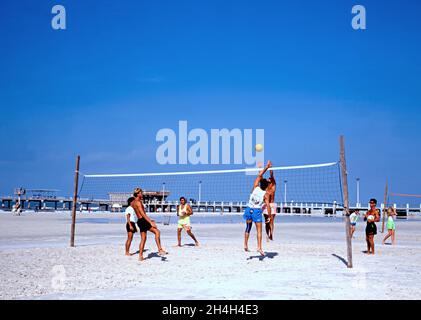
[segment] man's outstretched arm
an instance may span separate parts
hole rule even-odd
[[[273,185],[276,185],[276,180],[275,179],[273,170],[270,170],[270,175],[271,181]]]
[[[259,185],[260,181],[265,173],[266,173],[269,168],[272,167],[272,164],[270,160],[269,160],[267,164],[264,169],[260,171],[254,182],[253,189],[257,187]]]

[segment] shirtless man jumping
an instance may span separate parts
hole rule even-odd
[[[139,261],[144,261],[143,253],[147,238],[147,231],[151,232],[155,235],[155,239],[158,249],[158,255],[162,255],[169,254],[161,246],[160,236],[160,232],[155,223],[155,222],[148,217],[145,212],[143,202],[142,203],[143,197],[143,190],[137,187],[134,191],[133,196],[136,198],[132,201],[131,206],[135,211],[136,215],[138,219],[137,223],[141,236],[141,240],[139,248]]]
[[[269,222],[272,218],[272,211],[271,209],[269,195],[266,191],[269,185],[269,181],[263,177],[266,172],[272,165],[272,164],[269,160],[264,170],[260,171],[257,177],[254,182],[252,191],[249,200],[248,207],[246,208],[243,216],[246,221],[247,226],[246,227],[244,242],[244,250],[248,252],[248,241],[253,221],[255,222],[257,233],[258,252],[263,256],[265,255],[262,248],[262,225],[263,219],[262,210],[263,204],[267,205],[268,218]]]
[[[267,238],[267,241],[271,240],[273,241],[274,226],[274,221],[276,216],[277,210],[277,206],[275,202],[276,185],[276,181],[272,170],[270,170],[270,178],[268,179],[269,183],[269,185],[266,191],[269,197],[270,206],[272,213],[272,217],[269,221],[268,208],[266,204],[263,207],[263,212],[265,219],[265,226]]]

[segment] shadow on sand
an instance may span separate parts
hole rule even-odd
[[[342,257],[338,255],[334,254],[332,254],[332,256],[338,259],[347,266],[348,266],[348,264],[345,258]]]
[[[246,260],[259,259],[261,261],[262,261],[266,258],[270,259],[274,259],[274,257],[278,256],[278,253],[276,252],[266,252],[264,256],[259,255],[261,254],[255,256],[251,256]]]
[[[130,254],[130,256],[136,255],[140,253],[140,251],[138,250],[135,252]],[[144,252],[148,251],[150,249],[145,249]]]
[[[161,256],[157,254],[159,253],[153,252],[155,253],[151,253],[147,255],[149,256],[145,257],[145,260],[155,258],[160,258],[162,262],[163,261],[167,261],[167,257],[165,256]]]
[[[187,244],[183,244],[182,247],[193,247],[197,246],[193,243],[189,243]]]

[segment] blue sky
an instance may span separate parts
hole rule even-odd
[[[265,128],[265,157],[272,159],[277,166],[336,161],[338,157],[338,135],[346,136],[351,198],[355,202],[355,177],[361,177],[362,198],[382,197],[386,178],[394,192],[421,193],[421,174],[419,165],[421,157],[421,36],[421,2],[410,0],[398,1],[301,1],[182,1],[91,1],[25,1],[0,2],[0,140],[0,194],[10,194],[16,186],[56,188],[69,195],[72,189],[75,155],[81,154],[81,171],[88,173],[176,171],[179,167],[158,165],[155,158],[157,131],[162,128],[177,128],[178,120],[188,120],[191,128]],[[356,31],[351,28],[351,7],[361,3],[367,8],[367,31]],[[51,28],[51,8],[56,4],[63,4],[67,11],[67,29],[59,32]],[[186,170],[199,168],[182,167]]]

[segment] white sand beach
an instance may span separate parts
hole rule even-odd
[[[173,247],[176,243],[176,224],[158,225],[162,232],[162,243],[169,253],[165,258],[157,256],[154,238],[149,234],[145,255],[148,259],[141,263],[136,254],[130,257],[124,256],[125,226],[120,223],[107,223],[107,218],[123,216],[114,214],[78,214],[78,223],[76,227],[76,248],[69,248],[70,213],[25,213],[21,216],[13,216],[9,213],[0,211],[0,299],[244,299],[378,299],[421,299],[421,220],[407,221],[397,221],[397,246],[381,245],[383,234],[376,235],[376,256],[367,256],[362,252],[365,248],[364,223],[360,222],[357,227],[356,238],[353,242],[354,268],[348,270],[342,260],[346,257],[345,232],[342,218],[326,223],[322,216],[319,221],[288,222],[288,217],[277,217],[275,241],[263,244],[268,256],[261,259],[256,251],[255,228],[251,231],[250,254],[243,251],[244,224],[199,224],[192,218],[194,232],[201,243],[200,247],[192,246],[193,241],[183,233],[183,248]],[[136,233],[131,252],[138,251],[139,237]],[[94,219],[105,218],[101,223]]]

